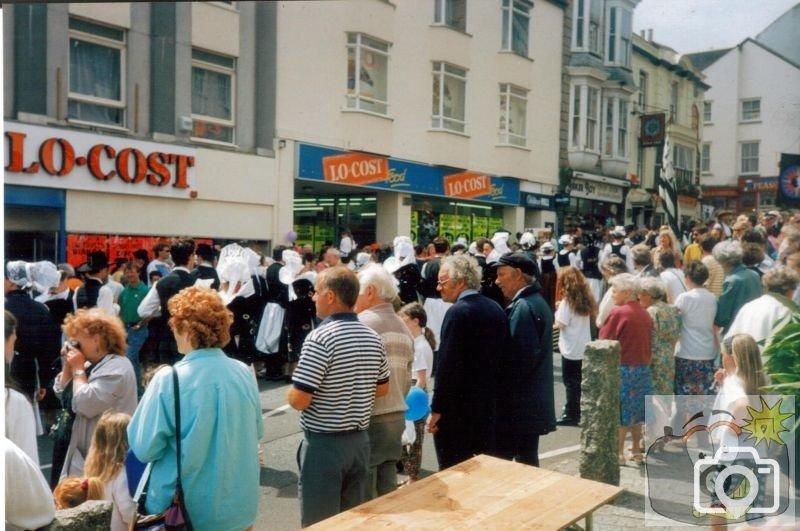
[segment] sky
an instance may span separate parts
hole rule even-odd
[[[635,8],[633,19],[633,30],[638,34],[644,29],[653,29],[653,40],[670,47],[682,54],[716,49],[733,47],[748,37],[754,37],[782,14],[798,3],[798,0],[642,0]]]

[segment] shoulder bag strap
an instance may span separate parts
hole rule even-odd
[[[181,468],[181,431],[180,408],[180,400],[179,383],[177,371],[173,366],[173,382],[175,410],[176,448],[177,476],[177,487],[182,493]]]

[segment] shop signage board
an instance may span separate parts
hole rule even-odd
[[[322,181],[338,184],[459,199],[468,199],[492,204],[518,206],[520,197],[519,183],[516,179],[411,162],[369,154],[345,151],[308,144],[300,144],[298,153],[296,174],[299,179]]]
[[[521,205],[528,208],[546,210],[551,210],[555,208],[554,198],[555,197],[536,193],[525,192],[521,194],[522,198]]]
[[[614,203],[621,203],[623,199],[623,189],[617,186],[574,178],[571,184],[571,196],[575,197],[607,202]]]
[[[185,199],[191,198],[196,187],[195,168],[196,149],[166,144],[140,141],[127,138],[31,125],[14,122],[5,122],[5,146],[7,157],[4,172],[4,183],[26,186],[140,195]]]

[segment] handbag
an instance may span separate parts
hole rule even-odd
[[[181,477],[181,431],[179,385],[177,372],[173,367],[174,397],[175,407],[176,441],[177,480],[175,493],[171,505],[164,511],[154,515],[147,514],[145,509],[147,488],[149,484],[152,463],[148,464],[140,483],[134,500],[137,505],[137,509],[129,529],[132,531],[136,530],[151,531],[192,531],[193,529],[185,503]]]

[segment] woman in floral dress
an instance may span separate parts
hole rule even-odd
[[[666,303],[666,287],[662,279],[651,277],[640,278],[640,285],[639,302],[648,312],[653,322],[653,326],[651,338],[652,352],[650,368],[654,395],[673,395],[675,379],[675,346],[681,335],[681,319],[680,312],[674,307]]]

